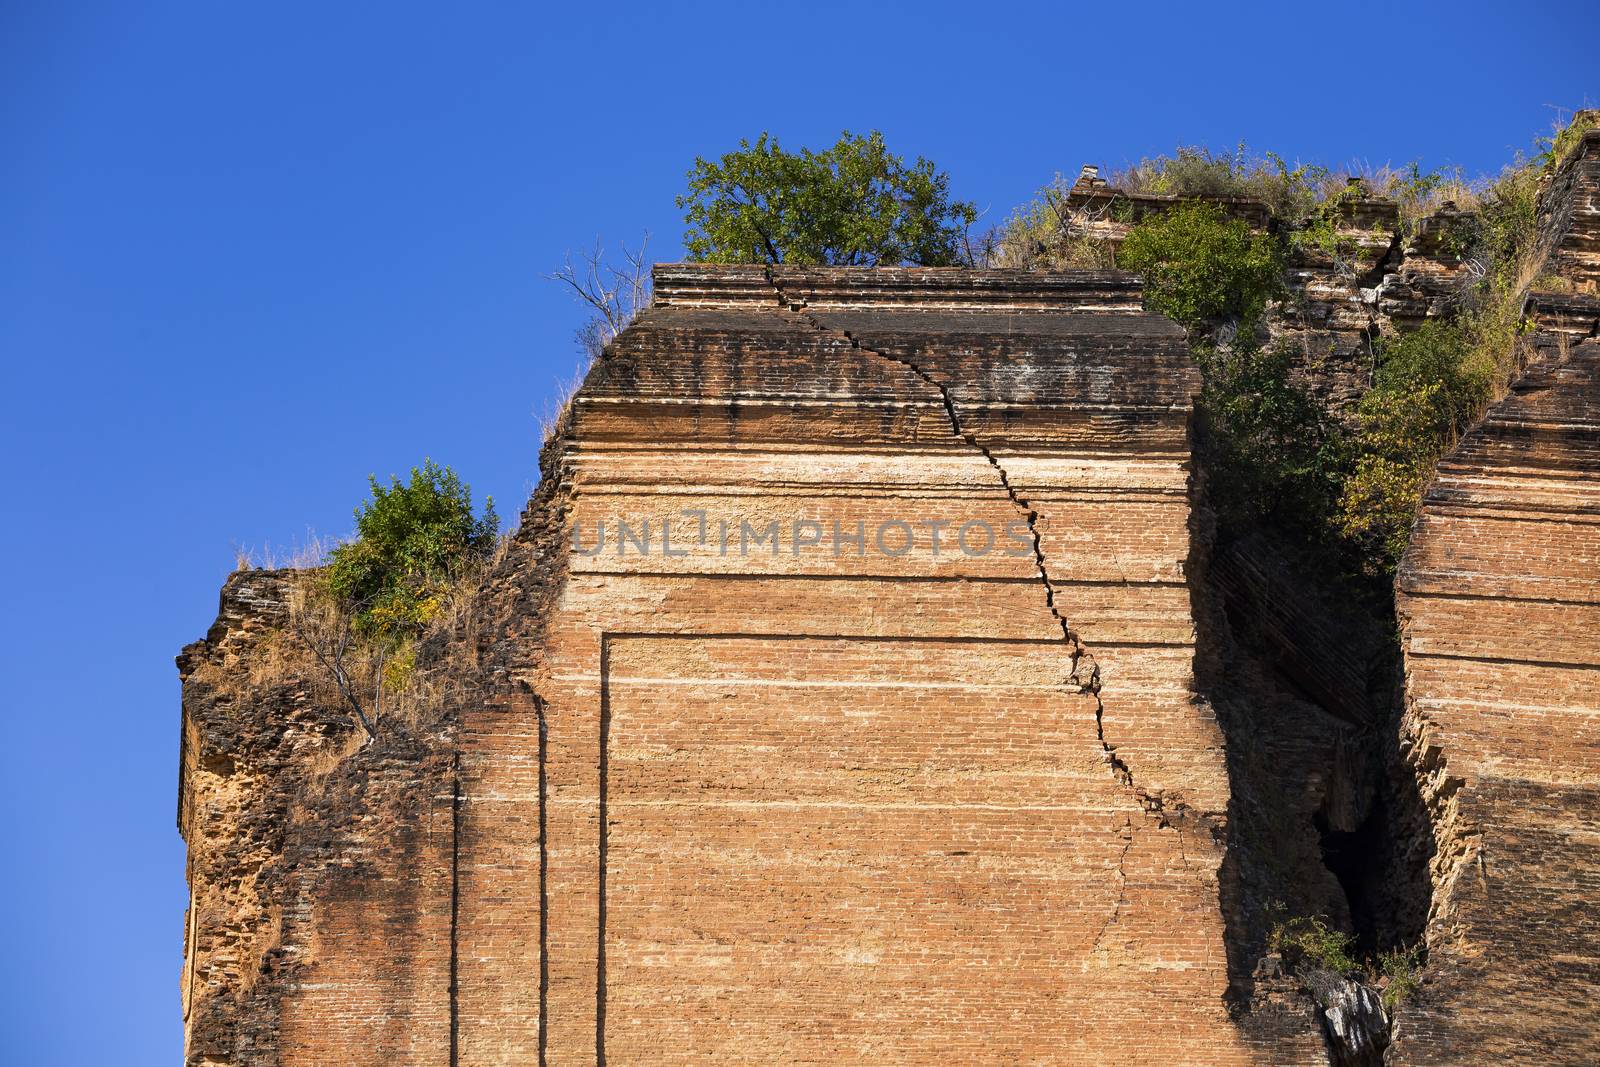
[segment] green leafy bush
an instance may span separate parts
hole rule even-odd
[[[1211,498],[1225,519],[1240,524],[1268,515],[1316,534],[1337,492],[1338,425],[1305,389],[1291,378],[1294,350],[1281,343],[1263,348],[1252,343],[1223,348],[1202,344],[1195,346],[1204,381],[1199,406],[1207,451]]]
[[[1282,259],[1279,247],[1269,235],[1258,233],[1242,221],[1230,218],[1217,207],[1203,203],[1189,203],[1143,221],[1128,233],[1119,253],[1120,267],[1145,274],[1148,305],[1195,332],[1226,323],[1237,324],[1240,334],[1254,333],[1272,300],[1283,293]]]
[[[1430,386],[1437,386],[1437,395],[1428,406],[1434,433],[1443,435],[1465,424],[1488,398],[1491,383],[1486,368],[1473,362],[1472,338],[1465,323],[1431,319],[1410,332],[1385,338],[1378,343],[1373,392],[1397,394],[1414,393]]]
[[[1298,916],[1276,923],[1268,934],[1269,949],[1279,954],[1291,969],[1300,969],[1310,966],[1347,976],[1356,976],[1364,970],[1353,954],[1355,936],[1333,929],[1322,916]]]
[[[474,518],[470,490],[451,469],[427,460],[421,468],[413,468],[408,484],[394,476],[387,488],[371,477],[372,500],[356,509],[358,538],[333,550],[328,571],[329,588],[351,609],[357,634],[399,642],[416,635],[441,611],[443,597],[464,572],[492,553],[499,526],[491,498],[481,518]]]
[[[703,262],[867,266],[913,264],[935,266],[956,265],[966,261],[965,231],[979,216],[973,203],[950,200],[948,175],[920,156],[910,165],[888,151],[878,130],[862,138],[845,131],[834,146],[821,152],[786,152],[767,133],[714,161],[697,157],[689,176],[688,192],[676,199],[688,227],[683,241],[690,259]]]
[[[1351,469],[1340,490],[1337,511],[1337,531],[1353,548],[1361,572],[1373,576],[1391,572],[1404,552],[1422,495],[1443,445],[1429,430],[1435,422],[1431,410],[1439,387],[1430,384],[1413,394],[1374,393],[1363,399],[1358,416],[1359,426],[1351,452]]]
[[[1291,375],[1294,351],[1286,345],[1262,345],[1260,337],[1267,308],[1283,291],[1283,261],[1279,243],[1211,205],[1196,202],[1144,220],[1130,231],[1121,250],[1122,265],[1145,273],[1147,305],[1187,327],[1205,383],[1198,402],[1212,498],[1224,518],[1242,523],[1270,514],[1302,527],[1314,528],[1321,522],[1337,489],[1329,460],[1338,426]]]

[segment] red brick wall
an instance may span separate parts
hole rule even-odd
[[[1405,743],[1432,820],[1436,844],[1427,977],[1420,1002],[1400,1016],[1392,1062],[1409,1064],[1505,1061],[1579,1065],[1600,1062],[1600,1029],[1593,1014],[1600,983],[1600,923],[1593,906],[1600,887],[1600,840],[1593,830],[1600,797],[1600,340],[1600,132],[1594,130],[1548,184],[1543,222],[1550,251],[1541,285],[1556,273],[1565,279],[1561,292],[1534,292],[1528,307],[1537,357],[1508,393],[1444,460],[1425,501],[1397,583],[1408,671]]]
[[[784,289],[817,297],[801,314],[782,313],[760,271],[732,275],[760,299],[719,293],[715,274],[664,276],[657,307],[622,338],[579,396],[568,458],[574,520],[588,549],[598,525],[671,514],[678,555],[577,555],[528,678],[544,709],[544,850],[533,847],[540,779],[534,698],[466,718],[459,1031],[464,1062],[519,1063],[539,1051],[528,1004],[541,999],[548,1061],[670,1062],[944,1062],[973,1059],[1170,1063],[1249,1062],[1221,999],[1228,983],[1217,883],[1226,783],[1215,724],[1189,691],[1193,638],[1183,568],[1189,553],[1186,419],[1195,379],[1176,328],[1141,314],[1104,278],[1100,314],[1035,309],[1024,327],[1010,308],[1027,288],[973,297],[936,272],[879,272],[891,290],[870,313],[820,293],[833,276],[786,276]],[[926,530],[905,555],[818,549],[720,553],[716,524],[908,522],[985,520],[999,533],[1035,512],[1048,583],[1026,538],[1021,556],[933,554]],[[1103,710],[1073,679],[1074,653],[1057,613],[1101,668]],[[700,546],[686,508],[708,512],[713,543]],[[958,428],[937,385],[948,380]]]

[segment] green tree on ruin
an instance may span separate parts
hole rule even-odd
[[[948,175],[920,156],[911,165],[889,152],[879,131],[857,137],[846,130],[835,145],[823,151],[787,152],[767,133],[716,160],[696,157],[686,193],[676,199],[688,227],[683,241],[691,260],[703,262],[857,266],[960,265],[970,262],[966,241],[967,229],[979,216],[972,202],[950,200]]]

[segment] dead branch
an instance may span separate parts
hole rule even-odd
[[[646,232],[637,250],[630,250],[626,244],[620,244],[621,263],[607,259],[602,243],[598,240],[592,250],[580,256],[576,262],[570,253],[561,269],[545,276],[568,287],[594,314],[576,334],[579,344],[592,360],[619,334],[648,303],[650,298],[650,262],[645,255],[650,235]]]
[[[333,608],[333,617],[323,621],[327,624],[319,627],[313,624],[303,602],[289,613],[290,625],[296,637],[328,674],[356,719],[370,739],[376,737],[376,730],[357,695],[358,687],[349,669],[349,657],[354,640],[353,617],[341,603]]]

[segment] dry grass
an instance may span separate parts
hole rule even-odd
[[[461,575],[441,596],[439,611],[429,623],[427,632],[390,653],[406,660],[405,670],[385,674],[380,666],[383,684],[377,686],[381,703],[381,720],[398,721],[413,730],[427,727],[461,683],[462,676],[476,665],[466,659],[474,654],[488,578],[495,573],[506,556],[515,533],[508,531],[498,536],[493,551],[471,571]],[[435,638],[442,638],[449,658],[418,664],[415,658],[423,643],[439,648]]]
[[[1109,184],[1126,192],[1175,195],[1244,197],[1264,202],[1277,216],[1294,221],[1310,216],[1320,207],[1347,196],[1356,187],[1366,195],[1395,200],[1408,231],[1419,220],[1452,204],[1463,211],[1476,209],[1494,181],[1488,177],[1469,178],[1456,167],[1424,172],[1416,163],[1400,166],[1357,161],[1342,166],[1290,163],[1272,155],[1252,155],[1241,146],[1233,154],[1215,153],[1200,147],[1181,147],[1175,156],[1150,157],[1111,173]]]
[[[235,542],[235,570],[265,569],[270,570],[288,569],[308,570],[320,567],[327,563],[332,551],[343,543],[343,539],[320,535],[308,527],[304,540],[285,546],[275,546],[268,542],[257,548]]]
[[[545,401],[538,417],[539,421],[541,445],[548,444],[550,440],[559,434],[570,416],[573,402],[595,359],[586,356],[569,377],[557,379],[554,391]]]
[[[320,783],[343,765],[366,745],[367,739],[360,730],[352,730],[341,737],[325,739],[325,743],[314,746],[303,763],[309,780]]]
[[[1113,188],[1131,194],[1224,197],[1243,197],[1264,202],[1278,215],[1291,217],[1307,208],[1310,203],[1304,195],[1306,184],[1290,176],[1291,169],[1275,156],[1251,154],[1241,143],[1233,152],[1216,152],[1202,146],[1180,146],[1173,155],[1148,157],[1112,170],[1107,180]]]
[[[1468,176],[1458,168],[1423,170],[1418,163],[1399,165],[1358,160],[1342,166],[1290,163],[1270,153],[1256,155],[1242,145],[1228,153],[1197,146],[1181,146],[1173,154],[1148,157],[1112,170],[1105,177],[1111,189],[1131,194],[1245,198],[1262,202],[1279,218],[1297,223],[1327,215],[1326,208],[1356,191],[1396,202],[1404,232],[1410,234],[1421,220],[1452,206],[1464,212],[1480,212],[1503,196],[1509,183],[1533,173],[1548,173],[1577,146],[1585,131],[1600,127],[1600,109],[1557,113],[1550,136],[1537,138],[1530,154],[1518,154],[1499,175]],[[1024,269],[1103,268],[1112,265],[1114,239],[1102,231],[1101,219],[1065,218],[1061,204],[1074,184],[1059,174],[1031,200],[1012,213],[997,237],[994,265]]]
[[[1424,174],[1414,166],[1396,167],[1388,163],[1375,166],[1362,161],[1340,169],[1325,179],[1317,193],[1323,200],[1336,195],[1354,179],[1360,181],[1369,195],[1395,201],[1399,209],[1403,229],[1409,233],[1424,218],[1451,207],[1464,211],[1477,211],[1493,186],[1493,180],[1485,175],[1470,179],[1458,168],[1443,169]]]

